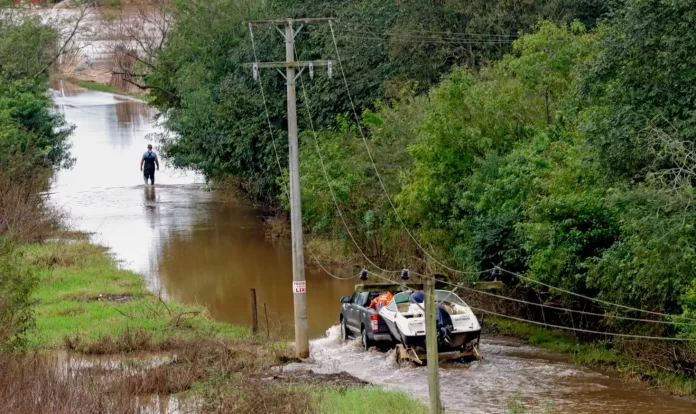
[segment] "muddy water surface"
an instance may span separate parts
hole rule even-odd
[[[266,240],[259,219],[260,212],[243,203],[206,191],[202,177],[164,167],[156,175],[157,186],[144,186],[138,163],[146,148],[148,135],[158,131],[152,123],[153,112],[141,102],[105,93],[79,90],[65,83],[53,85],[57,108],[75,128],[72,153],[78,159],[72,170],[62,171],[57,175],[52,192],[53,201],[70,213],[76,228],[94,233],[93,239],[110,247],[123,266],[144,276],[150,288],[178,300],[205,304],[215,317],[233,323],[248,324],[250,320],[249,289],[256,288],[260,305],[266,303],[272,328],[289,336],[292,331],[291,257],[289,245]],[[445,364],[441,370],[442,395],[447,411],[469,413],[505,413],[511,398],[518,398],[539,413],[549,406],[552,412],[587,413],[695,413],[696,407],[692,400],[678,399],[650,389],[643,384],[629,384],[611,375],[570,364],[566,360],[508,340],[490,339],[481,344],[486,360],[467,365]],[[392,353],[364,352],[353,342],[340,344],[335,326],[340,297],[352,291],[354,281],[336,281],[314,269],[307,269],[310,334],[315,338],[311,345],[314,362],[309,368],[325,372],[346,371],[362,379],[387,386],[407,390],[411,395],[427,400],[426,368],[408,365],[397,366]],[[339,269],[331,270],[344,276],[349,275]],[[289,369],[308,369],[304,364]]]

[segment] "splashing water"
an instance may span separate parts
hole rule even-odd
[[[443,403],[448,412],[485,413],[505,413],[512,398],[520,399],[527,408],[539,410],[550,408],[552,412],[622,413],[626,412],[639,413],[694,413],[694,406],[692,401],[672,397],[649,389],[642,384],[629,384],[614,376],[569,363],[566,357],[547,353],[535,348],[523,345],[509,338],[497,337],[483,337],[480,345],[485,359],[467,364],[441,361],[440,377],[441,391]],[[297,364],[287,369],[310,369],[322,373],[332,373],[345,371],[361,379],[391,389],[400,389],[415,397],[427,402],[428,398],[427,368],[410,363],[397,364],[394,350],[383,352],[375,350],[363,351],[359,338],[341,342],[340,326],[331,326],[323,338],[312,341],[310,345],[313,364]]]

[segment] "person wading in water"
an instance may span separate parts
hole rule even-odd
[[[141,160],[140,169],[144,174],[144,181],[146,186],[148,183],[149,178],[153,186],[155,183],[155,166],[158,171],[159,169],[159,164],[158,159],[156,153],[152,151],[152,144],[147,144],[148,151],[144,153]]]

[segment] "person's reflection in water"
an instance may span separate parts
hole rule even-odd
[[[144,201],[143,203],[145,211],[145,215],[149,225],[153,229],[157,227],[157,223],[161,217],[157,214],[159,209],[157,201],[156,188],[155,186],[145,186],[144,189]]]
[[[146,186],[148,187],[144,187],[145,193],[145,206],[148,207],[155,207],[156,197],[156,193],[155,186]]]

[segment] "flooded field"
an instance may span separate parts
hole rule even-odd
[[[148,143],[147,136],[159,130],[152,124],[154,112],[140,101],[105,93],[81,90],[61,81],[53,86],[57,108],[76,129],[72,139],[72,155],[78,159],[73,169],[60,172],[55,179],[51,196],[54,203],[69,213],[76,228],[93,234],[93,240],[108,246],[125,267],[143,275],[151,289],[181,301],[205,304],[216,318],[238,324],[248,325],[251,317],[249,290],[256,288],[260,306],[266,303],[271,327],[279,332],[292,333],[291,253],[289,243],[271,241],[265,237],[260,218],[261,212],[228,196],[207,191],[202,177],[168,168],[165,162],[156,176],[157,186],[144,186],[138,162]],[[696,409],[692,400],[675,398],[650,389],[643,384],[629,384],[612,375],[572,365],[563,358],[505,339],[485,338],[481,348],[486,360],[467,365],[445,364],[441,370],[443,399],[448,412],[479,413],[504,413],[511,399],[519,399],[540,412],[549,407],[552,412],[592,413],[694,413]],[[327,372],[346,371],[362,379],[389,387],[403,389],[420,398],[427,399],[426,368],[409,365],[398,366],[392,353],[364,352],[354,343],[340,343],[336,326],[340,297],[351,292],[355,282],[334,280],[316,269],[307,270],[310,335],[314,338],[311,345],[314,364],[288,369],[310,369]],[[345,277],[353,273],[349,269],[330,269]]]

